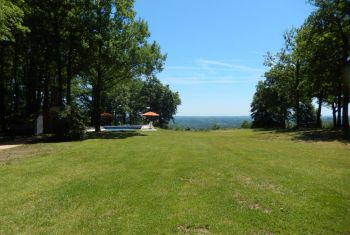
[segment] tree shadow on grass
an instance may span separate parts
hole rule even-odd
[[[33,138],[29,137],[25,137],[19,136],[21,137],[16,137],[8,136],[10,137],[5,137],[1,138],[0,142],[0,146],[7,145],[17,145],[29,143],[31,142]]]
[[[324,142],[339,141],[343,143],[350,143],[350,132],[344,132],[340,130],[326,129],[303,129],[299,130],[293,129],[254,129],[254,131],[258,131],[264,133],[264,134],[273,133],[277,134],[282,133],[290,134],[291,137],[292,135],[292,140],[303,141],[313,142],[324,141]]]
[[[136,131],[120,131],[118,132],[107,132],[93,133],[89,133],[87,134],[88,138],[86,139],[124,139],[132,137],[141,136],[148,136],[144,134]]]
[[[318,130],[312,130],[300,131],[296,132],[296,134],[293,138],[294,140],[309,141],[325,141],[323,142],[339,141],[345,143],[350,143],[350,132],[345,132],[338,130],[324,129],[320,129]]]
[[[14,137],[10,138],[5,141],[1,142],[0,140],[0,146],[3,145],[19,145],[26,144],[47,143],[72,142],[77,142],[89,139],[124,139],[139,136],[148,136],[144,134],[136,131],[121,131],[119,132],[106,132],[94,133],[94,132],[86,134],[86,137],[80,140],[62,139],[58,139],[51,135],[29,136],[31,137]]]

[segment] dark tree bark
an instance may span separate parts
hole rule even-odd
[[[44,131],[45,133],[49,133],[51,131],[50,122],[50,118],[49,114],[50,108],[50,96],[49,92],[50,78],[50,74],[47,70],[44,80],[43,99],[43,113]]]
[[[339,129],[341,128],[342,124],[341,120],[342,114],[341,116],[342,106],[342,98],[341,91],[342,89],[340,84],[338,88],[337,106],[337,123],[336,127]]]
[[[125,125],[127,123],[126,112],[123,112],[122,115],[122,124]]]
[[[348,131],[349,129],[349,113],[348,109],[349,99],[350,80],[349,82],[350,76],[350,65],[348,62],[344,67],[343,74],[342,72],[343,88],[343,95],[342,106],[343,110],[342,117],[342,128],[344,131]]]
[[[345,131],[349,130],[349,114],[348,110],[349,98],[349,93],[348,88],[349,90],[349,86],[348,84],[345,88],[343,98],[343,106],[342,123],[342,129]]]
[[[58,88],[57,93],[57,104],[55,105],[62,106],[63,106],[63,84],[62,69],[61,48],[60,49],[61,43],[60,30],[58,25],[57,18],[55,21],[54,28],[55,42],[55,61],[56,63]]]
[[[14,48],[13,65],[13,73],[14,89],[14,112],[17,113],[19,108],[19,101],[20,97],[19,90],[18,71],[18,48],[17,41],[18,41],[17,39],[15,44],[14,42]]]
[[[344,46],[344,57],[343,55],[344,66],[342,74],[343,88],[343,98],[342,102],[343,106],[342,123],[342,129],[345,131],[349,130],[349,113],[348,109],[349,99],[350,80],[349,82],[350,72],[350,64],[347,59],[348,59],[348,45]],[[346,38],[345,36],[344,43],[348,44],[347,36]]]
[[[102,85],[102,70],[100,62],[99,61],[97,68],[97,79],[94,85],[93,90],[94,98],[93,102],[94,110],[94,122],[95,132],[99,132],[102,130],[100,129],[101,123],[101,115],[100,117],[101,109],[100,111],[101,105],[101,101]],[[100,45],[99,54],[101,54],[102,47]]]
[[[332,103],[331,106],[332,106],[332,110],[333,124],[333,128],[335,129],[337,125],[336,115],[336,111],[337,112],[335,103]]]
[[[35,107],[34,113],[35,115],[39,114],[41,110],[41,106],[43,97],[43,87],[44,75],[42,70],[39,70],[38,72],[37,83],[36,90]]]
[[[281,114],[279,122],[279,128],[282,129],[286,129],[286,122],[288,114],[288,111],[286,107],[282,106],[281,109]]]
[[[4,54],[4,47],[5,45],[0,43],[0,115],[1,127],[1,131],[4,132],[6,128],[5,118],[6,116],[5,94],[5,86],[4,67],[4,60],[3,62]]]
[[[316,117],[316,126],[317,128],[321,128],[322,127],[321,118],[322,105],[323,101],[323,97],[322,93],[321,93],[318,98],[318,105]]]
[[[349,56],[349,35],[345,32],[343,27],[344,27],[341,21],[342,20],[338,18],[336,19],[338,28],[341,35],[342,43],[342,63],[343,65],[341,77],[343,92],[342,109],[343,107],[342,120],[342,129],[345,131],[349,130],[349,114],[348,110],[349,98],[349,94],[350,82],[348,78],[347,70],[350,69],[350,64],[348,60]],[[340,5],[339,1],[337,1],[338,6]]]
[[[69,50],[68,61],[67,68],[67,72],[66,89],[66,93],[67,105],[71,105],[71,89],[72,73],[72,67],[71,62],[72,64],[71,57],[71,50]]]
[[[69,39],[69,45],[67,63],[67,71],[66,88],[66,93],[67,105],[71,105],[72,100],[71,97],[71,83],[73,75],[72,69],[73,57],[73,37],[74,37],[72,32],[70,32]]]
[[[26,82],[27,80],[26,87],[27,89],[26,96],[27,114],[30,115],[34,113],[36,109],[36,100],[37,80],[38,73],[37,67],[38,67],[37,63],[36,58],[37,57],[36,50],[34,50],[30,52],[29,65],[28,71],[26,75],[27,75],[27,77]]]
[[[102,130],[100,129],[101,123],[100,111],[101,95],[101,85],[99,81],[101,76],[99,72],[98,71],[97,77],[97,81],[93,88],[94,99],[93,100],[93,105],[94,109],[93,114],[94,117],[93,118],[95,130],[95,132],[99,132]]]
[[[296,126],[298,128],[300,128],[301,124],[300,115],[300,97],[299,90],[300,72],[300,64],[299,59],[296,64],[295,75],[295,85],[294,89],[295,95],[295,102]]]

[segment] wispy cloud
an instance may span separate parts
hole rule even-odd
[[[263,73],[263,69],[259,68],[250,67],[243,64],[237,63],[232,63],[220,61],[212,60],[200,59],[193,62],[194,66],[166,66],[166,70],[162,77],[164,82],[170,84],[185,85],[208,84],[232,84],[255,83],[260,80]]]
[[[207,78],[202,76],[199,76],[195,77],[165,77],[161,80],[167,84],[178,85],[190,85],[211,84],[240,84],[253,83],[255,84],[261,78],[257,77],[239,77],[241,78],[235,77],[225,77]]]
[[[232,71],[241,72],[261,72],[264,70],[260,69],[254,68],[238,64],[227,63],[218,61],[210,60],[198,60],[197,62],[202,65],[205,66],[211,66],[210,68],[215,70],[216,69],[224,68],[234,70]]]
[[[194,71],[197,70],[201,70],[205,69],[205,68],[190,66],[166,66],[166,69],[175,70],[190,70]]]
[[[255,73],[257,72],[262,73],[264,69],[255,68],[239,64],[227,63],[219,61],[209,60],[199,59],[201,60],[197,60],[194,62],[198,65],[196,66],[166,66],[166,69],[175,70],[182,70],[203,71],[229,71],[238,72],[251,73]]]

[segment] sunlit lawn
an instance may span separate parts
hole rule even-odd
[[[294,138],[296,134],[263,132],[247,130],[235,130],[233,131],[193,132],[159,131],[152,133],[128,134],[68,143],[43,143],[26,146],[0,152],[0,156],[16,150],[15,159],[0,162],[0,234],[266,234],[350,234],[350,145],[336,141],[304,141]]]

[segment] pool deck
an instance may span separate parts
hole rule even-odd
[[[113,126],[108,126],[111,128],[106,128],[102,126],[100,128],[102,132],[126,131],[157,131],[153,126],[147,125],[146,125],[139,126],[141,127],[137,129],[133,128],[128,128],[128,126],[114,126],[117,128],[113,129]],[[94,132],[95,130],[95,128],[93,127],[88,127],[86,130],[86,132]]]

